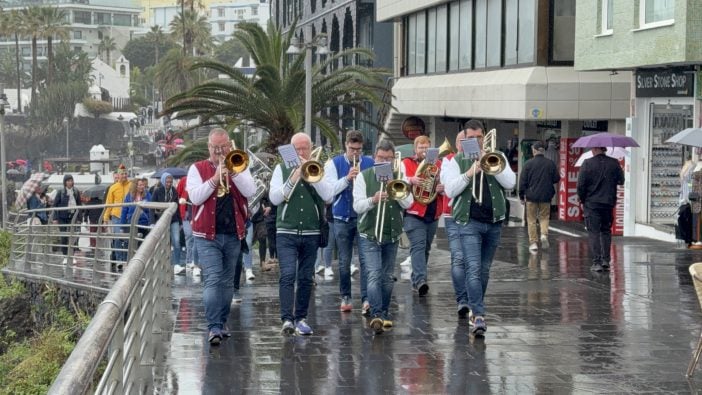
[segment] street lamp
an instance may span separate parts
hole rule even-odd
[[[64,117],[63,122],[62,122],[66,130],[66,159],[70,158],[69,149],[69,137],[70,131],[69,126],[70,128],[70,122],[68,117]]]
[[[9,103],[6,95],[0,88],[0,171],[2,174],[2,188],[1,192],[2,204],[1,203],[2,211],[2,229],[5,229],[8,220],[7,203],[7,187],[6,154],[5,134],[4,130],[5,124],[4,120],[5,108]]]
[[[133,160],[133,122],[128,122],[129,129],[125,131],[123,138],[128,138],[129,139],[127,144],[129,161],[129,173],[130,177],[132,174],[134,165]],[[121,113],[117,118],[120,122],[124,121],[124,118]]]
[[[321,55],[325,55],[330,53],[327,47],[327,40],[326,35],[318,35],[312,38],[311,25],[305,26],[305,38],[310,37],[310,41],[301,42],[297,37],[291,38],[291,43],[286,53],[290,55],[296,55],[301,54],[303,49],[305,49],[305,61],[304,65],[305,69],[305,133],[311,137],[312,127],[312,52],[313,48],[317,48],[317,54]]]

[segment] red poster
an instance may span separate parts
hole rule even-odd
[[[575,164],[582,153],[582,149],[571,147],[578,138],[562,138],[560,144],[560,160],[559,169],[561,178],[559,182],[558,199],[558,216],[559,220],[568,221],[582,221],[582,210],[577,195],[577,181],[579,169]]]
[[[614,208],[613,217],[613,221],[611,230],[613,235],[619,236],[623,235],[624,227],[624,186],[617,186],[617,197],[616,204]],[[623,158],[618,161],[623,169],[624,167],[624,160]]]

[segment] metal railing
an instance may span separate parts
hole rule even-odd
[[[14,222],[12,251],[9,272],[99,291],[109,287],[109,291],[49,390],[50,394],[83,394],[91,392],[102,394],[153,393],[153,369],[164,353],[160,336],[167,336],[168,309],[172,276],[170,234],[170,223],[177,207],[174,203],[136,203],[129,206],[136,206],[128,232],[124,232],[124,225],[102,223],[102,215],[93,228],[95,232],[85,231],[85,227],[77,224],[87,210],[103,210],[116,205],[78,206],[68,223],[54,224],[52,220],[61,211],[70,209],[62,208],[22,211]],[[138,220],[144,209],[163,210],[158,221],[151,227],[138,226]],[[78,239],[95,236],[95,246],[73,246]],[[53,247],[65,248],[66,255],[53,253]],[[42,213],[47,213],[46,224],[42,224],[38,217]],[[55,237],[63,237],[66,243],[56,243]],[[119,260],[122,253],[127,255],[126,261]],[[120,264],[124,265],[123,273],[118,273]],[[110,288],[111,281],[104,281],[108,277],[115,281]]]

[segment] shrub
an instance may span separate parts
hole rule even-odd
[[[113,107],[111,103],[99,100],[97,100],[90,98],[88,98],[83,101],[83,104],[87,110],[91,113],[97,118],[101,115],[110,113],[113,111]]]

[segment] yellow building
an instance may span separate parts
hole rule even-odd
[[[141,17],[144,25],[149,26],[156,24],[161,24],[157,21],[152,21],[153,13],[153,8],[171,8],[179,12],[181,5],[181,0],[137,0],[142,8],[143,10]],[[201,4],[203,8],[199,9],[199,11],[205,13],[210,8],[210,4],[219,3],[225,3],[230,2],[227,0],[196,0],[194,5],[198,8]],[[190,6],[186,0],[186,7]]]

